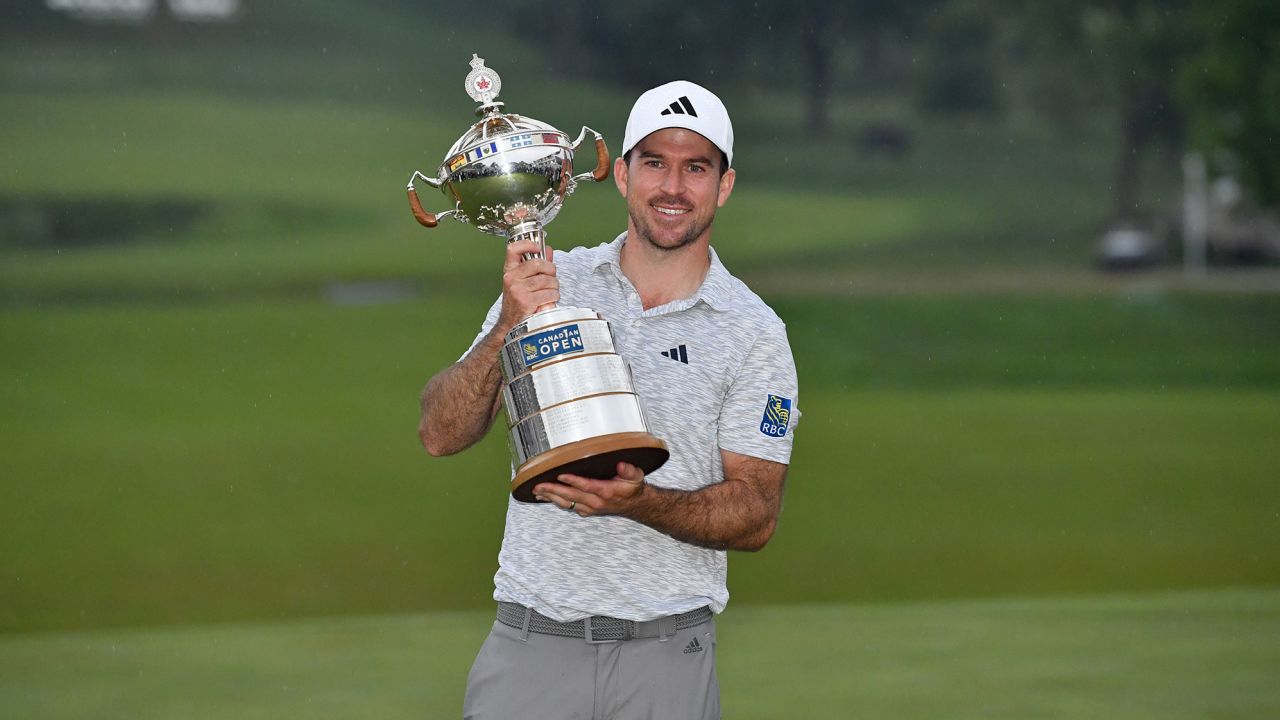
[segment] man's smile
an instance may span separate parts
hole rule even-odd
[[[693,211],[693,206],[688,202],[672,198],[660,198],[649,203],[650,207],[658,213],[664,216],[671,217],[678,217],[689,213]]]

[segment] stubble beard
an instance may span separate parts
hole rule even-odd
[[[711,225],[714,218],[714,213],[703,222],[694,224],[682,235],[677,238],[676,242],[669,244],[660,243],[655,239],[656,235],[648,218],[634,209],[629,207],[628,211],[633,225],[641,239],[650,246],[663,251],[672,252],[678,251],[696,242]]]

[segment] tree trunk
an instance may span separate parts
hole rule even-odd
[[[180,30],[179,23],[169,6],[168,0],[156,0],[152,16],[149,23],[148,34],[150,42],[154,45],[164,47],[170,47],[176,44],[180,39]]]
[[[833,49],[829,34],[821,24],[825,19],[819,15],[804,35],[804,51],[809,70],[809,82],[807,102],[807,127],[813,137],[826,137],[830,131],[830,105],[832,93],[831,81]]]
[[[1136,218],[1139,193],[1139,178],[1142,157],[1149,140],[1149,124],[1144,112],[1143,103],[1133,96],[1125,99],[1121,116],[1121,139],[1114,178],[1113,195],[1113,221],[1120,222]]]

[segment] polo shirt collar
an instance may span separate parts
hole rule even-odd
[[[728,310],[731,304],[732,277],[719,259],[713,247],[709,247],[710,266],[702,284],[694,294],[688,298],[670,303],[666,306],[673,310],[682,310],[693,306],[699,301],[703,301],[716,310]],[[613,241],[605,245],[602,252],[597,255],[592,266],[593,271],[608,264],[618,278],[626,279],[620,264],[620,251],[626,241],[627,233],[623,232]]]

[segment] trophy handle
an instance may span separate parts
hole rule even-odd
[[[408,198],[412,213],[417,221],[426,228],[435,228],[440,220],[456,213],[456,209],[438,213],[433,213],[425,211],[417,195],[414,185],[414,179],[420,179],[426,182],[434,188],[440,188],[441,182],[433,178],[427,177],[418,171],[414,171],[409,180],[407,191]]]
[[[597,166],[591,173],[583,173],[573,177],[573,182],[583,181],[590,179],[596,182],[602,182],[608,178],[611,170],[610,156],[605,142],[601,134],[584,125],[578,137],[572,144],[575,153],[589,131],[594,137],[597,159]]]

